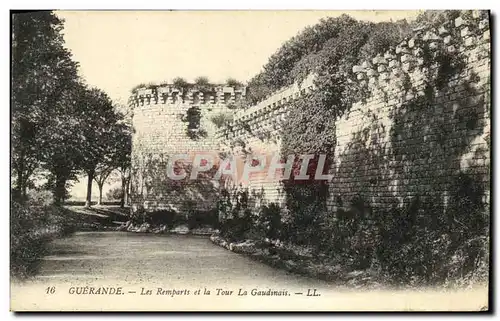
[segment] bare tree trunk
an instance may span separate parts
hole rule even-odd
[[[131,180],[130,176],[129,176],[126,181],[126,185],[125,202],[126,205],[130,205],[130,194],[131,184]]]
[[[125,204],[126,192],[126,181],[124,175],[122,175],[121,178],[121,185],[122,190],[121,194],[120,205],[121,208],[124,208]]]
[[[55,200],[54,200],[56,205],[61,205],[64,201],[66,191],[65,189],[66,181],[66,177],[62,174],[57,174],[56,177],[55,187],[55,191],[54,196]]]
[[[28,181],[27,179],[23,182],[22,186],[21,195],[23,199],[27,199],[27,189]]]
[[[17,173],[16,187],[15,188],[13,191],[13,198],[18,201],[22,201],[22,188],[21,183],[23,178],[21,177],[23,176],[21,171],[18,170]]]
[[[98,182],[99,192],[99,197],[97,205],[101,205],[102,203],[102,196],[103,184],[99,184]]]
[[[29,182],[29,179],[32,174],[33,174],[33,170],[27,171],[23,178],[22,189],[21,194],[23,199],[27,199],[27,190]]]
[[[94,176],[94,171],[89,171],[88,173],[87,171],[88,176],[87,193],[85,205],[85,207],[91,207],[92,197],[92,184]]]
[[[23,201],[23,186],[24,176],[23,174],[24,170],[24,166],[23,153],[21,153],[20,159],[16,167],[17,172],[17,176],[16,185],[14,196],[18,201]]]

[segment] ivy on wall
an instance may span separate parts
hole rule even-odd
[[[187,123],[186,131],[186,135],[190,138],[194,140],[199,140],[199,139],[207,137],[207,131],[201,127],[201,120],[202,116],[201,114],[201,110],[199,106],[194,105],[187,110],[185,116],[182,120]]]
[[[327,206],[331,184],[315,181],[296,181],[292,178],[300,171],[300,162],[295,163],[291,180],[284,181],[287,221],[286,228],[281,226],[279,207],[269,209],[269,238],[281,237],[293,243],[311,246],[357,269],[377,267],[396,281],[403,281],[421,277],[426,281],[469,272],[477,260],[485,258],[484,245],[487,236],[488,220],[483,199],[486,187],[483,179],[489,175],[483,168],[461,169],[461,156],[470,150],[470,142],[481,134],[484,127],[482,120],[489,98],[475,85],[479,77],[471,73],[463,77],[467,61],[463,54],[450,52],[447,47],[431,48],[424,43],[417,43],[419,67],[423,72],[424,87],[416,87],[412,82],[411,72],[405,71],[400,75],[400,103],[391,112],[392,127],[387,131],[375,116],[369,126],[354,134],[342,155],[334,155],[337,144],[336,123],[355,104],[372,94],[354,78],[352,67],[398,45],[417,25],[437,25],[452,21],[460,14],[457,10],[433,13],[425,13],[412,23],[404,22],[374,24],[357,21],[347,16],[325,20],[288,41],[269,61],[262,72],[250,81],[247,97],[252,105],[282,87],[297,82],[314,72],[316,90],[290,102],[287,109],[288,114],[282,127],[281,155],[327,154],[327,169],[335,157],[344,176],[333,183],[343,188],[337,196],[335,213],[329,213]],[[232,239],[242,239],[248,235],[255,218],[248,204],[248,192],[235,191],[233,195],[223,190],[218,212],[231,218],[221,230]],[[186,134],[195,141],[207,134],[200,127],[201,113],[199,107],[192,106],[183,119],[187,124]],[[391,179],[400,182],[397,192],[406,197],[402,202],[395,198],[383,198],[383,204],[374,204],[369,197],[392,193]],[[242,128],[263,141],[271,140],[270,133]],[[224,126],[231,118],[221,114],[211,119],[218,126]],[[233,141],[230,147],[240,146],[244,154],[252,152],[244,141]],[[313,178],[318,158],[310,162],[308,173]],[[456,106],[442,98],[456,95]],[[209,87],[205,78],[195,84],[201,88]],[[451,268],[453,257],[462,260]],[[386,104],[391,93],[384,92]],[[478,157],[488,151],[476,151]],[[452,39],[462,39],[456,33]],[[460,32],[451,28],[452,33]]]
[[[402,22],[391,25],[383,24],[377,25],[358,21],[346,16],[328,20],[329,39],[322,42],[322,48],[299,59],[296,65],[290,69],[288,82],[299,81],[312,71],[317,75],[315,80],[316,90],[293,101],[288,108],[290,112],[283,125],[282,140],[282,155],[321,154],[327,154],[326,168],[333,159],[336,144],[335,129],[336,120],[349,110],[353,103],[361,99],[360,95],[363,91],[352,77],[352,67],[368,56],[372,57],[399,43],[402,35],[400,28],[407,28],[406,24]],[[295,217],[297,228],[304,233],[303,240],[318,241],[315,245],[321,246],[318,237],[314,237],[321,225],[326,214],[326,200],[328,196],[328,184],[324,181],[311,181],[300,184],[292,179],[284,182],[287,199],[287,207]],[[314,173],[309,172],[310,176],[314,178]]]
[[[329,191],[326,182],[309,181],[301,182],[292,180],[284,181],[287,211],[292,215],[292,232],[289,239],[296,243],[310,245],[356,263],[355,268],[367,268],[374,264],[381,266],[384,272],[404,282],[414,275],[421,281],[435,281],[472,271],[486,257],[483,246],[488,232],[488,220],[485,214],[486,204],[481,200],[486,188],[484,180],[489,174],[475,167],[462,171],[460,164],[462,154],[469,152],[472,140],[481,135],[484,127],[482,119],[486,106],[485,97],[475,84],[480,77],[472,73],[463,74],[468,62],[462,53],[450,51],[447,45],[434,48],[417,41],[419,65],[424,74],[424,86],[416,88],[412,81],[408,70],[401,75],[401,91],[408,99],[392,113],[393,126],[390,131],[384,133],[391,142],[391,148],[377,147],[376,138],[371,137],[373,128],[354,137],[350,148],[340,160],[340,171],[350,172],[346,189],[350,197],[338,197],[339,208],[336,214],[329,213],[326,204]],[[295,100],[288,105],[289,112],[282,129],[282,155],[325,154],[333,161],[336,144],[335,123],[355,103],[364,99],[370,94],[352,78],[352,67],[400,43],[407,31],[404,23],[397,23],[392,26],[367,24],[345,17],[329,20],[330,39],[318,42],[315,48],[298,42],[305,36],[298,36],[283,46],[270,60],[264,71],[251,81],[248,98],[257,101],[278,88],[301,80],[312,72],[316,73],[316,90]],[[397,180],[401,182],[405,206],[399,207],[399,200],[387,200],[383,207],[376,208],[366,196],[390,191],[390,186],[381,185],[381,177],[386,181]],[[417,19],[419,24],[438,26],[444,22],[452,22],[460,15],[467,20],[471,14],[455,11],[446,11],[435,14],[425,14]],[[453,39],[462,39],[457,28],[449,28]],[[443,97],[454,96],[455,103],[443,102]],[[367,139],[375,140],[375,145],[367,149]],[[297,173],[301,165],[297,163],[292,173]],[[452,262],[458,255],[460,263]],[[314,171],[307,170],[312,178]],[[450,44],[459,48],[462,44]],[[385,93],[387,102],[390,93]]]

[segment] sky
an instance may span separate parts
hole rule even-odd
[[[206,76],[213,82],[223,83],[229,77],[245,82],[249,80],[260,71],[271,55],[285,42],[307,26],[316,24],[322,18],[339,15],[346,13],[359,20],[380,21],[396,20],[415,17],[418,13],[414,11],[357,11],[351,12],[329,11],[58,11],[56,14],[65,20],[64,38],[67,48],[73,53],[73,59],[80,64],[79,72],[89,85],[104,90],[115,103],[126,104],[131,90],[136,84],[169,81],[176,77],[182,77],[190,81],[200,76]],[[83,177],[75,183],[70,192],[74,199],[85,200],[87,179]],[[119,183],[104,185],[104,196],[109,189],[117,187]],[[93,200],[97,199],[98,189],[94,181],[93,188]]]
[[[170,81],[176,77],[182,77],[191,82],[198,76],[206,76],[213,82],[223,83],[229,76],[245,83],[260,71],[270,56],[286,41],[308,26],[317,23],[321,18],[340,15],[344,12],[359,20],[384,21],[415,17],[419,13],[414,11],[312,11],[58,11],[57,14],[65,20],[64,38],[68,49],[72,52],[74,60],[80,63],[80,73],[90,86],[95,86],[105,91],[116,103],[126,103],[131,89],[137,84],[144,83]]]

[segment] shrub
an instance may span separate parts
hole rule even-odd
[[[172,82],[175,87],[182,89],[182,91],[187,91],[185,90],[189,89],[190,85],[184,78],[180,77],[177,77],[173,79],[173,82]]]
[[[466,58],[462,52],[449,53],[444,46],[432,51],[429,45],[423,45],[423,65],[426,69],[424,94],[407,100],[390,115],[393,125],[388,133],[389,145],[382,147],[372,139],[371,147],[367,138],[372,130],[368,128],[354,135],[352,152],[335,155],[337,122],[354,104],[367,98],[367,93],[353,77],[352,67],[394,47],[417,25],[435,25],[447,21],[452,22],[457,16],[456,10],[421,15],[415,24],[399,21],[395,23],[371,23],[357,21],[347,16],[326,19],[289,40],[271,57],[263,69],[248,85],[247,99],[254,103],[283,87],[302,80],[311,73],[315,73],[315,90],[287,103],[287,115],[281,127],[281,154],[327,154],[327,169],[335,156],[341,167],[337,171],[350,179],[345,186],[347,195],[359,194],[333,213],[327,213],[328,184],[311,181],[294,181],[293,177],[301,166],[294,166],[291,179],[283,182],[286,195],[286,211],[278,212],[278,208],[265,206],[260,209],[259,226],[265,237],[272,238],[279,234],[281,238],[296,245],[314,248],[316,254],[325,253],[343,263],[347,269],[366,269],[374,267],[395,283],[428,283],[465,275],[475,278],[486,275],[489,214],[484,200],[489,172],[461,172],[458,165],[469,150],[472,142],[483,130],[479,115],[484,113],[487,104],[482,97],[471,107],[465,103],[481,93],[474,89],[478,76],[464,77]],[[235,239],[241,239],[252,232],[236,225],[248,225],[254,218],[237,195],[227,194],[220,206],[227,218],[223,232]],[[405,183],[398,188],[398,196],[409,195],[405,200],[387,200],[386,204],[372,206],[364,197],[365,193],[378,193],[378,201],[385,202],[393,190],[370,176],[385,177]],[[444,105],[436,98],[455,94],[447,87],[464,89],[455,100],[462,107],[450,113],[450,117],[436,117],[436,110],[429,107]],[[405,73],[400,89],[407,92],[420,92]],[[433,146],[425,142],[425,136],[436,136],[439,142]],[[423,159],[434,168],[421,170]],[[457,79],[457,86],[446,86],[452,79]],[[467,120],[464,129],[459,128],[463,121]],[[309,167],[307,174],[315,176]],[[425,186],[425,192],[415,187]],[[445,142],[453,142],[453,149]]]
[[[221,198],[219,201],[217,209],[220,217],[221,217],[220,228],[221,235],[231,241],[240,241],[250,237],[252,235],[259,235],[258,231],[257,220],[249,206],[250,196],[247,189],[236,189],[232,194],[226,190],[221,191]]]
[[[28,206],[43,206],[41,207],[53,205],[54,201],[54,196],[52,192],[48,190],[40,189],[41,190],[34,189],[33,190],[29,190],[27,196],[28,202],[27,200]]]
[[[10,220],[10,268],[12,276],[17,277],[25,277],[35,272],[38,260],[45,252],[45,244],[52,239],[65,234],[73,230],[72,219],[64,208],[50,205],[48,205],[47,198],[42,195],[51,195],[44,191],[31,191],[28,195],[32,197],[24,204],[14,201],[11,202]]]
[[[145,87],[148,89],[151,89],[152,91],[156,91],[159,86],[159,85],[153,82],[149,82]]]
[[[183,120],[183,121],[187,123],[186,131],[186,135],[193,140],[196,140],[207,137],[207,133],[205,129],[201,128],[201,119],[202,117],[201,113],[201,109],[197,106],[192,106],[186,111],[186,115]]]
[[[188,215],[188,221],[187,223],[189,228],[191,229],[209,226],[214,228],[218,228],[218,215],[216,209],[212,210],[204,211],[196,210],[192,210]]]
[[[217,114],[212,116],[211,119],[212,123],[213,123],[219,128],[220,128],[228,124],[232,121],[234,117],[233,114],[227,113],[219,113]]]
[[[146,222],[154,226],[165,225],[170,228],[173,228],[179,225],[186,223],[186,218],[182,215],[174,211],[170,210],[159,210],[145,214],[145,222]]]
[[[107,192],[106,197],[109,200],[120,200],[122,197],[123,191],[121,187],[119,187],[111,189]]]
[[[226,85],[230,87],[242,87],[243,85],[243,83],[233,78],[228,78],[226,81]]]
[[[146,86],[146,84],[145,83],[141,83],[137,85],[132,88],[131,91],[132,94],[136,94],[137,93],[139,89],[147,87]]]
[[[208,86],[210,85],[210,81],[209,81],[208,77],[200,76],[195,79],[195,84],[199,86]]]
[[[263,205],[260,210],[259,217],[259,227],[263,230],[266,237],[271,240],[279,239],[281,236],[281,228],[282,230],[281,221],[281,209],[279,205],[274,203],[267,205]]]

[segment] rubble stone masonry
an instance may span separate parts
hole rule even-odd
[[[366,92],[365,99],[355,104],[337,121],[335,158],[330,171],[331,175],[329,207],[333,209],[359,196],[374,206],[390,206],[404,203],[416,195],[430,195],[446,208],[453,201],[459,185],[470,179],[483,191],[483,201],[489,205],[490,171],[490,37],[489,16],[483,12],[474,12],[472,17],[460,17],[435,29],[416,30],[413,36],[387,52],[355,66],[352,71],[361,89]],[[171,87],[159,89],[155,92],[143,90],[133,97],[134,107],[133,169],[132,200],[135,206],[142,205],[148,210],[171,208],[180,211],[187,200],[213,209],[220,184],[191,188],[189,182],[180,187],[167,184],[165,165],[169,155],[184,152],[213,151],[242,158],[252,155],[271,155],[280,151],[281,124],[287,115],[287,103],[315,89],[313,74],[302,82],[283,89],[252,107],[236,111],[228,108],[228,104],[245,95],[245,89],[217,88],[218,99],[196,97],[202,112],[202,126],[207,132],[206,138],[191,140],[186,134],[186,123],[181,121],[194,101],[192,92],[186,102],[172,101]],[[235,186],[242,186],[263,194],[262,201],[283,203],[285,196],[279,181],[267,181],[265,175],[253,175],[248,182],[231,182]],[[233,121],[227,126],[217,129],[209,118],[220,112],[233,113]],[[230,93],[228,100],[224,101],[224,91]],[[242,94],[236,98],[236,91]]]

